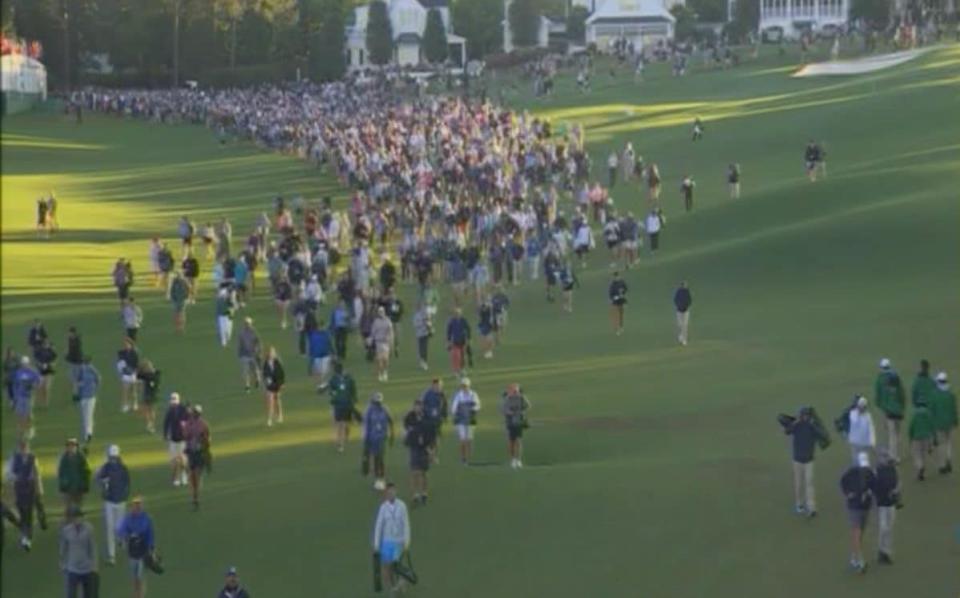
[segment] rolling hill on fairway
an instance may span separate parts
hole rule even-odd
[[[837,481],[850,456],[840,438],[816,462],[820,517],[809,521],[793,516],[789,450],[774,416],[810,404],[832,420],[855,392],[870,392],[879,358],[889,357],[909,381],[921,357],[960,381],[960,76],[960,47],[952,44],[904,66],[860,77],[791,79],[786,59],[770,57],[736,70],[675,78],[656,65],[642,85],[598,76],[591,95],[578,94],[572,78],[562,78],[549,101],[515,93],[508,101],[559,122],[582,122],[598,176],[608,153],[630,140],[647,161],[660,164],[666,218],[660,254],[625,274],[631,290],[625,335],[613,336],[606,307],[607,261],[602,249],[592,254],[571,316],[543,300],[541,281],[513,290],[510,327],[493,360],[480,362],[470,376],[484,403],[477,433],[475,468],[458,466],[451,432],[442,439],[442,462],[431,470],[431,505],[412,513],[414,559],[422,582],[410,595],[427,597],[552,596],[947,597],[960,590],[960,483],[956,474],[917,483],[908,464],[901,467],[906,508],[897,515],[896,565],[855,577],[846,570],[847,528]],[[148,282],[147,240],[156,234],[173,241],[181,213],[201,223],[227,215],[243,236],[276,194],[347,197],[335,181],[296,160],[240,144],[220,148],[211,132],[192,126],[163,126],[88,114],[82,127],[50,111],[6,119],[2,136],[2,344],[23,351],[31,319],[42,316],[62,355],[67,326],[77,325],[106,382],[100,396],[92,463],[99,466],[106,443],[118,442],[154,522],[169,572],[149,579],[149,596],[214,596],[226,566],[237,565],[253,596],[277,598],[371,596],[369,535],[378,498],[359,474],[360,446],[354,437],[344,456],[335,454],[326,399],[315,394],[291,331],[282,331],[262,287],[246,311],[288,364],[287,423],[266,429],[261,395],[244,395],[234,348],[221,351],[216,341],[207,261],[199,304],[188,311],[187,336],[173,335],[171,309]],[[118,256],[132,258],[138,277],[133,293],[146,312],[140,350],[164,372],[163,390],[203,404],[213,430],[216,467],[206,484],[204,509],[193,514],[186,492],[169,485],[164,444],[121,410],[112,360],[123,333],[108,273]],[[47,598],[62,595],[54,531],[39,532],[32,553],[18,551],[8,534],[2,565],[3,596]],[[357,375],[362,398],[380,389],[397,417],[427,385],[430,377],[417,369],[410,324],[405,323],[401,356],[387,384],[380,384],[352,338],[347,367]],[[79,433],[63,366],[50,410],[40,411],[37,441],[49,507],[59,521],[54,465],[64,438]],[[507,468],[506,441],[494,406],[505,384],[521,382],[533,405],[523,471]],[[676,344],[671,298],[677,282],[686,279],[695,294],[689,347]],[[34,201],[52,188],[58,194],[63,231],[50,241],[34,236]],[[830,178],[811,184],[805,179],[801,154],[808,138],[826,143]],[[102,567],[104,597],[129,595],[128,571]],[[388,472],[407,496],[407,454],[399,442],[388,455]],[[611,192],[619,209],[642,213],[645,202],[637,188],[620,184]],[[743,198],[727,199],[724,168],[732,161],[743,167]],[[678,184],[687,172],[698,182],[695,212],[684,214]],[[453,386],[440,341],[434,340],[430,367]],[[14,422],[5,408],[2,447],[6,458],[13,444]],[[86,507],[102,542],[100,500],[92,493]],[[689,125],[698,114],[706,123],[705,140],[692,144]],[[871,523],[867,553],[875,552],[876,527]]]

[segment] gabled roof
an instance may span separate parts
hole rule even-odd
[[[586,25],[610,23],[653,22],[675,22],[674,18],[665,7],[663,0],[601,0],[597,10],[587,18]]]

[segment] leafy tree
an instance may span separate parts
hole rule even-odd
[[[696,22],[711,23],[721,23],[726,21],[727,17],[727,0],[688,0],[685,5],[690,8],[694,14]]]
[[[366,35],[366,45],[370,62],[379,65],[387,64],[391,59],[393,52],[393,34],[387,6],[383,0],[375,0],[368,6],[368,17]]]
[[[517,47],[531,47],[537,44],[540,25],[540,18],[541,14],[538,0],[513,0],[509,6],[509,24],[513,45]]]
[[[734,38],[742,38],[752,32],[757,32],[759,25],[759,0],[736,0],[734,7],[733,21],[728,25],[727,30],[730,35]]]
[[[851,19],[863,19],[872,30],[883,30],[888,26],[891,13],[892,14],[893,8],[891,0],[853,0],[850,13]]]
[[[311,78],[316,81],[327,81],[336,80],[342,77],[345,71],[345,42],[344,35],[345,13],[344,0],[323,0],[323,20],[317,33],[312,35],[309,56],[309,70]]]
[[[502,0],[455,0],[451,7],[451,17],[454,31],[467,39],[467,54],[470,59],[480,59],[489,54],[499,52],[502,47],[502,22],[504,18],[504,6]]]
[[[571,9],[567,18],[567,37],[572,42],[584,43],[586,36],[586,20],[590,13],[586,7],[577,5]]]
[[[669,11],[675,19],[674,32],[675,38],[679,41],[685,41],[693,37],[695,32],[696,15],[690,7],[684,4],[676,4]]]
[[[433,63],[442,63],[448,58],[448,48],[445,28],[440,10],[432,8],[428,11],[423,40],[423,45],[425,56],[428,62]]]

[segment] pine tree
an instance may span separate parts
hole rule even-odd
[[[440,11],[435,8],[431,8],[428,13],[423,40],[423,47],[426,60],[431,63],[442,63],[448,58],[448,48],[445,28]]]
[[[382,0],[375,0],[368,6],[368,16],[366,34],[366,44],[370,62],[379,65],[384,65],[391,61],[393,53],[393,34],[387,4]]]

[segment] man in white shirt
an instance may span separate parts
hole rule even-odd
[[[464,465],[468,464],[472,451],[473,429],[475,425],[476,412],[480,410],[480,401],[476,392],[472,390],[469,378],[463,377],[461,381],[461,387],[454,396],[450,409],[460,442],[461,461]]]
[[[871,454],[876,448],[876,437],[874,423],[871,414],[867,411],[868,401],[864,396],[858,394],[854,408],[849,411],[849,425],[847,439],[850,446],[853,463],[857,463],[859,453]]]
[[[652,255],[657,252],[659,245],[659,236],[662,225],[663,224],[661,214],[656,210],[652,210],[647,216],[645,220],[645,228],[649,242],[649,249]]]
[[[393,482],[388,482],[385,491],[385,497],[379,508],[375,523],[372,542],[374,554],[378,556],[382,579],[386,582],[391,597],[402,590],[402,580],[398,579],[394,570],[394,563],[398,562],[405,551],[409,549],[411,538],[411,531],[407,508],[404,502],[396,496],[396,488]]]
[[[371,339],[374,344],[376,359],[377,372],[379,381],[384,382],[388,381],[388,370],[390,357],[394,342],[394,327],[392,322],[386,314],[384,307],[380,306],[377,310],[377,316],[371,327]]]

